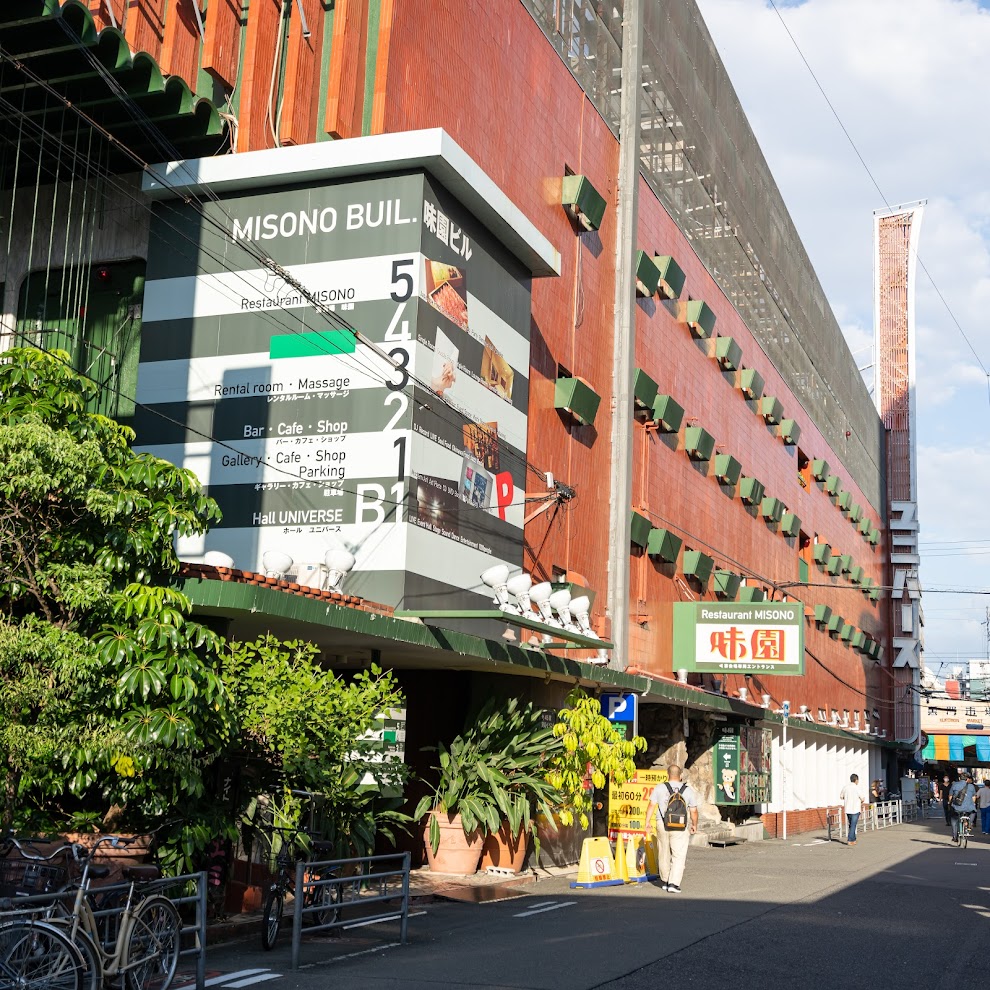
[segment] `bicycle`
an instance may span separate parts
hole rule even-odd
[[[969,813],[964,813],[959,816],[959,821],[958,842],[960,849],[966,849],[969,841],[973,834],[973,823]]]
[[[0,921],[0,986],[20,990],[84,990],[84,963],[81,953],[65,933],[49,923],[33,918],[19,918],[8,921]]]
[[[274,848],[276,836],[281,840],[275,859],[276,875],[267,892],[263,907],[262,944],[266,951],[273,948],[277,940],[284,912],[286,898],[290,893],[295,897],[296,862],[300,859],[295,840],[304,835],[310,847],[310,857],[317,851],[329,851],[331,844],[315,840],[304,830],[271,826],[266,829],[270,849]],[[337,885],[331,884],[305,892],[304,906],[321,909],[308,915],[316,925],[328,924],[338,919],[340,892]],[[326,879],[334,874],[310,873],[308,879]]]
[[[107,842],[115,849],[132,844],[136,839],[117,836],[100,837],[89,850],[77,843],[64,844],[47,855],[29,851],[30,842],[24,843],[12,838],[8,840],[29,864],[45,864],[68,853],[83,868],[78,885],[63,888],[64,892],[75,891],[72,906],[68,912],[63,899],[55,900],[45,913],[44,924],[66,935],[81,958],[84,973],[80,990],[99,990],[108,980],[119,980],[129,990],[168,990],[178,965],[179,943],[182,926],[178,913],[168,897],[151,893],[134,903],[137,884],[159,878],[158,867],[129,867],[121,872],[129,882],[122,910],[101,927],[102,906],[94,909],[91,881],[109,876],[110,867],[94,865],[92,861],[98,848]]]

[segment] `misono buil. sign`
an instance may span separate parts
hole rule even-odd
[[[674,604],[673,668],[705,673],[761,673],[771,675],[802,675],[804,671],[803,605],[799,602],[730,603],[695,602]]]
[[[422,171],[370,177],[239,188],[198,209],[181,201],[156,203],[151,224],[135,426],[140,447],[195,472],[219,504],[224,518],[204,539],[180,541],[180,557],[195,561],[211,549],[230,555],[241,570],[265,571],[273,558],[292,581],[320,587],[328,550],[347,550],[356,559],[344,591],[381,603],[419,608],[439,600],[449,608],[477,608],[489,599],[478,576],[495,562],[521,566],[526,466],[531,276],[522,263],[439,183]],[[305,288],[306,296],[265,265],[270,257]],[[348,327],[356,329],[379,350],[362,343]],[[311,297],[336,314],[322,313]]]

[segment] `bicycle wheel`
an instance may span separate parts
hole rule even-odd
[[[270,891],[266,899],[263,912],[262,945],[265,950],[271,950],[277,939],[284,909],[284,893],[277,888]]]
[[[72,915],[49,918],[47,923],[59,929],[72,943],[79,955],[82,966],[82,990],[101,990],[103,979],[102,960],[91,936],[84,929],[79,929],[73,937],[71,931]]]
[[[67,936],[47,923],[15,921],[0,927],[0,985],[21,990],[86,990],[83,984],[83,967],[79,953]]]
[[[339,919],[342,888],[341,884],[331,884],[318,887],[307,892],[306,906],[318,909],[303,917],[308,918],[311,925],[320,926],[334,923]],[[313,875],[312,879],[318,880],[327,879],[336,875],[332,873],[321,876]]]
[[[122,965],[128,990],[167,990],[175,976],[180,948],[181,922],[175,906],[166,897],[154,895],[146,898],[139,904],[129,925]]]

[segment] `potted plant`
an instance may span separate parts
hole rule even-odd
[[[425,830],[427,857],[431,869],[438,872],[474,873],[486,838],[490,840],[488,854],[492,864],[518,869],[526,852],[526,838],[532,834],[538,853],[539,845],[534,810],[549,816],[556,791],[541,769],[549,754],[561,746],[550,728],[541,728],[541,712],[531,704],[521,706],[516,698],[502,702],[488,701],[468,728],[452,741],[449,747],[439,746],[438,780],[432,791],[421,800],[413,817],[418,818],[429,812]]]

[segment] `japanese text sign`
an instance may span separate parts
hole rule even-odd
[[[803,605],[797,602],[734,603],[699,602],[674,604],[673,669],[712,673],[758,673],[799,676],[804,673]]]

